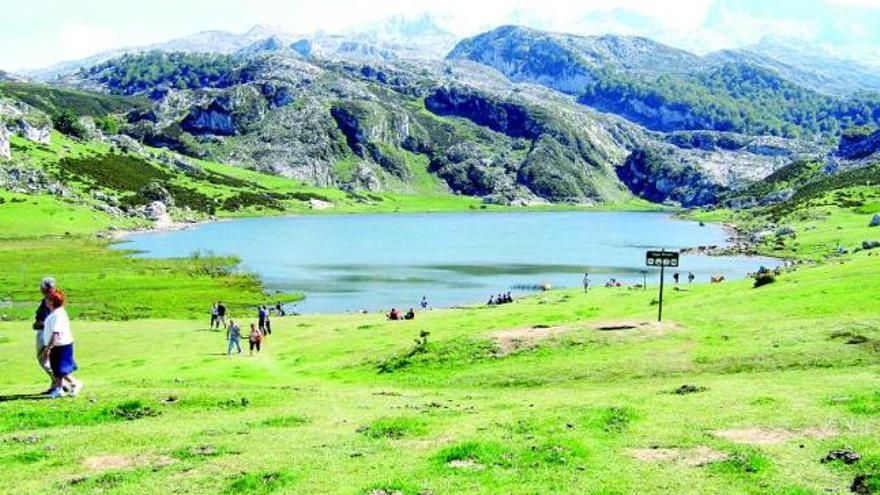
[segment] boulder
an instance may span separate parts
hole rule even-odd
[[[129,136],[121,134],[113,135],[107,138],[110,143],[118,147],[123,153],[132,153],[141,154],[144,150],[141,144]]]
[[[5,126],[0,123],[0,159],[4,159],[7,160],[11,159],[11,154],[9,134]]]
[[[143,207],[143,213],[146,218],[154,221],[158,224],[165,225],[170,225],[172,221],[168,213],[166,205],[160,201],[153,201],[153,202]]]
[[[174,206],[174,199],[168,190],[157,181],[151,181],[150,183],[139,190],[138,194],[142,197],[155,202],[159,202],[169,206]]]
[[[93,198],[99,201],[106,203],[111,206],[118,206],[119,204],[118,198],[112,195],[103,192],[99,190],[95,190],[92,194]]]
[[[790,226],[781,226],[775,230],[775,237],[781,237],[794,235],[796,232],[794,228]]]
[[[42,144],[50,144],[51,140],[51,134],[48,126],[36,127],[32,126],[27,120],[21,120],[19,123],[19,127],[21,135],[28,140]]]
[[[880,226],[880,213],[876,213],[878,214],[874,214],[870,222],[869,223],[869,227],[876,227]]]
[[[322,210],[334,207],[333,206],[333,203],[313,198],[312,197],[309,201],[310,208],[316,210]]]

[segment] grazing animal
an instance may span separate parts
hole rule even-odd
[[[720,283],[724,281],[725,279],[726,278],[722,275],[717,275],[719,276],[712,276],[711,279],[711,283]]]

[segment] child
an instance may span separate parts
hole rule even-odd
[[[255,347],[258,353],[259,353],[261,349],[261,345],[263,334],[257,326],[251,322],[250,327],[249,341],[250,355],[254,355],[253,354]]]

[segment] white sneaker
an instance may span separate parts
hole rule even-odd
[[[77,380],[76,380],[73,385],[71,391],[70,389],[69,396],[74,397],[78,396],[82,389],[84,385],[83,381]]]
[[[53,388],[48,394],[44,394],[46,398],[61,398],[65,396],[65,393],[62,388]]]

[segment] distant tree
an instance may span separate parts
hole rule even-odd
[[[81,138],[85,138],[87,134],[86,128],[80,123],[78,118],[72,110],[68,109],[63,109],[52,115],[52,122],[55,129],[64,134],[74,137]]]
[[[119,130],[119,121],[114,115],[108,115],[96,121],[97,127],[104,133],[113,135],[118,134]]]

